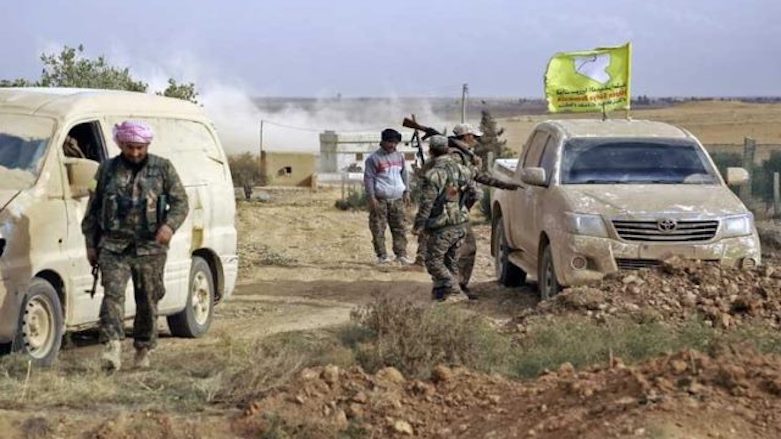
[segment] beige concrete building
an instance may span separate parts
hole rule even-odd
[[[319,179],[323,181],[332,180],[340,180],[345,171],[362,172],[365,159],[379,148],[380,132],[372,133],[353,133],[337,132],[328,130],[320,134],[320,155],[318,169]],[[398,147],[399,151],[403,153],[408,166],[414,163],[417,150],[409,144],[411,133],[404,129],[402,140]]]
[[[263,180],[267,186],[294,186],[313,187],[316,183],[317,156],[311,153],[299,152],[263,151],[261,154],[261,175]]]

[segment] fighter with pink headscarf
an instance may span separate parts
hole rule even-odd
[[[89,263],[100,270],[104,294],[100,310],[100,338],[105,346],[101,358],[105,369],[118,370],[121,366],[121,340],[124,336],[125,294],[127,284],[132,278],[136,307],[133,329],[134,345],[136,350],[135,365],[144,369],[150,365],[150,352],[157,346],[157,304],[165,296],[164,270],[169,244],[175,231],[183,224],[189,211],[187,195],[174,166],[168,159],[148,153],[154,134],[147,122],[130,120],[115,125],[113,131],[115,141],[122,153],[101,164],[96,175],[96,189],[90,200],[82,225]]]
[[[129,120],[116,124],[113,128],[113,135],[114,139],[117,144],[124,143],[150,144],[153,140],[154,134],[152,129],[146,122],[142,121]]]

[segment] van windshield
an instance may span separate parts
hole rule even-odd
[[[720,181],[701,148],[696,143],[689,140],[672,139],[571,139],[564,146],[561,168],[561,184],[716,184]]]
[[[0,189],[11,189],[16,190],[28,188],[34,184],[39,174],[45,151],[54,130],[54,123],[53,119],[25,115],[7,114],[0,113]]]

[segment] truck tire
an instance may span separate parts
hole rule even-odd
[[[64,320],[61,303],[56,291],[52,285],[44,279],[34,277],[22,302],[16,339],[13,344],[13,350],[29,356],[35,366],[50,367],[56,360],[61,346],[64,333]]]
[[[192,260],[187,301],[184,310],[178,313],[167,317],[168,326],[173,336],[188,338],[198,338],[205,334],[209,329],[213,316],[215,297],[215,291],[213,275],[208,264],[203,258],[195,256]]]
[[[561,290],[561,286],[558,282],[555,272],[554,263],[550,244],[547,244],[543,250],[539,266],[538,283],[538,287],[541,300],[546,300],[558,294]]]
[[[509,261],[508,255],[509,255],[506,237],[504,231],[503,221],[501,216],[496,219],[494,232],[495,236],[494,242],[495,272],[497,280],[501,285],[509,287],[514,287],[522,285],[526,279],[526,272]]]

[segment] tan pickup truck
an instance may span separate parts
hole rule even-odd
[[[541,297],[548,298],[567,286],[573,286],[601,279],[606,273],[652,267],[673,256],[712,261],[734,267],[749,268],[760,264],[760,245],[752,215],[727,186],[706,151],[694,136],[681,128],[658,122],[637,120],[571,120],[544,121],[534,128],[518,160],[496,160],[494,175],[524,185],[517,191],[496,190],[492,197],[492,248],[498,281],[509,287],[528,281],[537,281]],[[741,168],[728,168],[727,184],[738,185],[747,182],[748,174]]]

